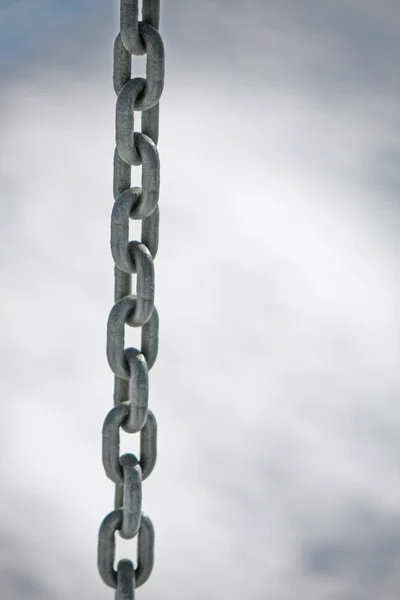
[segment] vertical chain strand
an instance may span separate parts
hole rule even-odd
[[[159,212],[160,164],[157,146],[159,133],[159,102],[164,86],[165,61],[163,42],[158,30],[160,17],[160,0],[143,0],[140,20],[139,0],[120,0],[120,30],[114,42],[113,86],[117,95],[116,112],[116,141],[113,183],[114,205],[111,218],[111,251],[114,262],[114,305],[110,312],[107,328],[107,358],[114,375],[114,406],[107,415],[103,427],[103,465],[106,474],[115,484],[115,509],[104,518],[99,531],[98,552],[98,570],[105,584],[116,590],[116,600],[134,600],[136,588],[146,582],[152,571],[154,559],[154,529],[151,520],[142,510],[142,483],[151,473],[155,465],[157,453],[157,421],[148,406],[149,387],[148,374],[157,359],[159,319],[154,303],[155,288],[154,261],[158,250],[159,232]],[[120,560],[115,570],[115,534],[117,530],[124,539],[138,538],[136,566],[128,559]],[[120,428],[131,434],[140,433],[140,459],[130,453],[120,457]],[[125,348],[125,325],[141,328],[141,349]],[[138,77],[132,79],[132,56],[146,55],[146,78]],[[142,220],[141,241],[129,241],[129,219]],[[131,166],[141,168],[141,187],[131,187]],[[134,111],[141,111],[141,131],[135,131]],[[136,294],[132,295],[132,276],[136,277]]]

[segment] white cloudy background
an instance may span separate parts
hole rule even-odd
[[[399,311],[400,9],[397,0],[267,0],[164,0],[161,26],[167,53],[167,76],[161,111],[160,149],[162,172],[160,249],[156,261],[156,302],[160,315],[160,354],[150,378],[151,404],[159,423],[159,460],[144,488],[144,506],[156,527],[156,563],[152,577],[136,594],[142,600],[298,600],[396,600],[400,592],[400,502]],[[0,4],[0,103],[1,273],[0,596],[12,600],[106,600],[114,597],[96,572],[97,532],[102,518],[112,509],[113,488],[101,465],[101,427],[112,402],[112,375],[105,358],[106,322],[113,298],[113,266],[109,249],[115,97],[112,88],[112,43],[117,31],[118,0],[2,0]],[[117,538],[118,556],[134,558],[135,544]],[[124,434],[123,450],[136,449],[137,441]],[[137,343],[137,332],[129,331],[128,342]],[[134,62],[140,72],[145,64],[140,58]]]

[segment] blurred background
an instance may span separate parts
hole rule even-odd
[[[159,458],[154,472],[144,485],[144,509],[152,518],[156,532],[156,559],[153,575],[136,594],[142,600],[244,600],[396,600],[400,592],[400,519],[399,292],[398,261],[400,241],[400,7],[397,0],[171,0],[162,2],[161,32],[166,46],[167,72],[161,110],[159,150],[161,159],[160,246],[156,261],[156,303],[160,316],[160,351],[150,375],[150,403],[159,424]],[[109,247],[116,98],[112,86],[112,46],[118,30],[118,0],[0,0],[1,377],[2,387],[0,446],[0,596],[13,600],[108,600],[115,594],[101,582],[97,569],[97,535],[101,521],[113,507],[113,483],[105,477],[101,460],[101,428],[112,401],[113,377],[105,358],[106,322],[113,303],[113,264]],[[135,544],[117,538],[117,557],[135,558]],[[137,439],[123,434],[123,451],[136,450]],[[144,57],[134,59],[134,75],[144,72]],[[127,332],[127,344],[138,344],[137,332]]]

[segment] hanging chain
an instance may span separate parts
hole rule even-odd
[[[114,156],[114,203],[111,220],[111,250],[115,265],[115,304],[110,313],[107,328],[107,360],[115,376],[114,391],[114,408],[108,413],[103,426],[102,458],[106,474],[115,484],[115,509],[107,515],[100,526],[98,548],[98,570],[105,584],[116,589],[116,600],[133,600],[136,588],[145,583],[152,571],[154,559],[154,530],[151,520],[142,510],[142,482],[150,475],[156,462],[157,442],[157,425],[154,415],[148,408],[148,373],[156,361],[158,349],[158,314],[154,304],[155,279],[153,262],[158,250],[160,166],[158,151],[159,103],[164,83],[164,48],[159,32],[160,0],[143,0],[142,18],[139,22],[139,0],[120,0],[120,32],[114,43],[114,88],[117,95],[116,116],[116,148]],[[131,539],[138,535],[136,569],[130,560],[120,560],[115,571],[115,534],[117,529],[123,539]],[[131,454],[119,455],[121,426],[127,433],[140,433],[140,458]],[[124,326],[141,327],[141,349],[124,348]],[[146,78],[131,78],[131,55],[146,55]],[[129,241],[129,219],[142,220],[141,241]],[[142,166],[141,187],[131,187],[131,166]],[[141,132],[134,130],[134,111],[141,111]],[[132,295],[132,274],[136,274],[136,295]]]

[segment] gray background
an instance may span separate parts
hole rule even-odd
[[[139,599],[239,600],[396,600],[400,593],[399,362],[399,251],[400,9],[397,0],[247,0],[164,0],[161,27],[167,51],[167,79],[161,107],[160,149],[162,173],[160,252],[156,260],[156,302],[160,315],[160,355],[150,377],[151,405],[159,422],[159,461],[144,488],[144,506],[156,527],[156,564],[152,578],[138,593]],[[113,298],[113,266],[109,248],[115,99],[112,87],[112,43],[118,29],[118,3],[101,0],[2,0],[0,4],[0,95],[1,281],[0,588],[2,597],[14,600],[107,600],[114,594],[102,584],[96,569],[97,533],[102,518],[112,509],[113,487],[101,465],[101,427],[112,402],[112,375],[105,358],[106,322]],[[118,557],[134,558],[135,544],[117,538]],[[123,451],[137,450],[136,437],[123,435]],[[145,59],[135,59],[135,74],[143,72]],[[137,331],[128,331],[127,343],[138,344]]]

